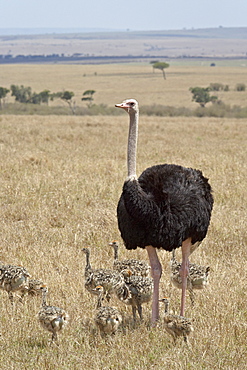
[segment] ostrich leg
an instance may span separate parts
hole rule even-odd
[[[186,292],[187,284],[187,277],[189,273],[189,257],[191,250],[191,238],[189,238],[182,242],[182,262],[180,270],[180,274],[182,281],[182,289],[181,306],[180,315],[183,316],[184,316],[185,308]]]
[[[155,248],[151,246],[147,246],[146,248],[149,258],[151,268],[151,272],[153,279],[154,287],[153,291],[152,310],[151,323],[154,327],[156,323],[159,318],[159,284],[162,273],[162,268]]]

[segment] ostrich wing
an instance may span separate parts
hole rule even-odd
[[[154,224],[157,228],[157,221],[161,218],[161,213],[159,208],[152,198],[152,195],[147,194],[140,186],[137,180],[129,180],[124,183],[123,190],[123,197],[125,206],[128,213],[132,218],[136,220],[144,226],[148,226],[149,227]]]

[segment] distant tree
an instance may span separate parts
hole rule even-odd
[[[193,94],[192,101],[194,101],[200,104],[201,107],[205,107],[205,105],[209,102],[216,102],[218,98],[216,97],[218,96],[210,96],[209,92],[211,91],[210,87],[205,88],[199,87],[193,87],[195,88],[190,88],[191,93]]]
[[[40,94],[33,92],[35,93],[31,93],[33,94],[31,95],[29,100],[28,103],[35,104],[41,104],[41,98]]]
[[[0,109],[2,109],[2,107],[3,107],[6,96],[10,91],[9,89],[2,87],[0,87]]]
[[[51,97],[50,90],[44,89],[46,90],[44,90],[39,93],[40,97],[42,103],[44,103],[48,104],[50,97]]]
[[[83,97],[81,99],[82,101],[86,101],[88,102],[87,106],[90,107],[92,106],[93,100],[93,95],[94,95],[96,91],[94,90],[86,90],[85,92],[84,90]]]
[[[153,66],[154,64],[159,62],[159,60],[151,60],[150,63],[152,65],[153,69],[153,74],[155,71],[155,70]]]
[[[52,96],[49,90],[44,90],[39,93],[33,92],[32,91],[31,87],[24,87],[22,84],[21,86],[15,85],[11,85],[11,90],[12,94],[11,95],[15,97],[15,100],[21,102],[19,103],[24,103],[39,104],[44,103],[48,104],[49,98],[53,97]]]
[[[153,68],[154,69],[158,69],[162,71],[164,79],[166,79],[165,69],[169,67],[169,63],[163,62],[156,62],[152,64]]]
[[[11,88],[11,95],[15,97],[15,100],[20,102],[21,103],[26,103],[30,102],[30,101],[32,94],[31,87],[24,87],[22,84],[20,87],[17,85],[11,85],[10,90]]]
[[[210,96],[210,100],[214,105],[216,103],[220,105],[220,104],[224,103],[222,101],[217,98],[219,97],[212,95],[214,96]]]
[[[76,102],[73,100],[72,99],[74,96],[74,92],[70,91],[62,91],[64,92],[59,92],[55,94],[52,96],[59,97],[67,103],[68,103],[69,106],[72,112],[72,114],[75,114],[76,106]]]

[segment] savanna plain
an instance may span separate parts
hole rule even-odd
[[[246,369],[247,352],[246,347],[247,318],[246,223],[247,194],[246,187],[246,149],[247,135],[246,120],[225,118],[167,117],[140,116],[137,162],[137,174],[141,173],[146,167],[160,163],[174,163],[201,169],[212,185],[215,202],[208,236],[191,256],[191,262],[210,266],[209,284],[205,290],[196,292],[195,307],[191,306],[188,296],[186,316],[193,319],[194,330],[190,337],[190,348],[180,341],[175,345],[160,321],[155,329],[149,326],[151,304],[143,304],[144,320],[133,325],[131,309],[113,297],[111,304],[119,308],[124,317],[123,326],[113,338],[104,341],[98,334],[93,321],[96,301],[84,288],[85,255],[80,250],[86,246],[91,247],[91,267],[112,268],[114,250],[108,245],[111,240],[120,240],[119,259],[130,258],[148,259],[145,250],[128,251],[124,248],[117,226],[116,207],[126,173],[126,161],[128,126],[127,113],[117,116],[81,116],[71,115],[68,108],[68,114],[62,116],[14,115],[0,115],[1,186],[0,231],[1,242],[0,262],[24,265],[33,277],[41,279],[49,286],[48,303],[66,309],[71,320],[59,337],[60,346],[50,345],[50,334],[40,327],[37,316],[41,303],[40,297],[27,297],[22,305],[16,298],[13,308],[5,291],[0,291],[0,369],[123,369],[127,370],[146,369]],[[0,85],[23,84],[39,91],[47,88],[55,92],[63,89],[75,91],[78,103],[83,90],[95,89],[95,103],[113,106],[128,97],[135,97],[142,104],[166,103],[175,106],[196,106],[188,89],[192,86],[207,86],[214,81],[230,85],[230,92],[220,92],[223,102],[245,106],[246,92],[235,92],[234,87],[237,83],[246,82],[246,69],[242,66],[229,66],[187,65],[171,66],[167,71],[167,80],[163,80],[161,73],[153,73],[150,65],[124,65],[83,66],[75,65],[3,65]],[[169,297],[172,311],[178,312],[181,292],[171,285],[169,268],[170,254],[160,250],[159,255],[163,268],[160,295]],[[179,250],[176,258],[181,259]]]

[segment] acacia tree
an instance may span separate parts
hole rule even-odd
[[[190,88],[191,93],[193,94],[192,99],[192,101],[194,101],[200,104],[201,107],[205,107],[205,105],[209,102],[215,102],[219,99],[218,98],[217,96],[210,96],[209,91],[210,93],[211,89],[210,87],[205,88],[199,87],[193,87],[195,88]]]
[[[93,95],[94,95],[96,91],[94,90],[87,90],[83,93],[83,97],[80,99],[83,101],[88,101],[88,104],[87,104],[89,108],[92,106],[93,99]]]
[[[169,67],[169,63],[163,62],[156,62],[152,64],[153,68],[154,69],[158,69],[162,71],[164,79],[166,79],[165,69]]]
[[[45,90],[42,91],[38,94],[40,97],[41,102],[47,104],[48,106],[49,99],[51,95],[50,94],[50,90],[45,89]]]
[[[10,90],[6,88],[2,87],[0,87],[0,109],[2,109],[2,106],[3,108],[5,98],[8,92],[10,92]]]
[[[56,97],[60,98],[66,102],[69,106],[72,112],[72,114],[75,114],[76,104],[77,103],[73,100],[72,99],[74,96],[74,92],[70,91],[62,91],[64,92],[59,92],[51,95],[51,99],[54,100],[52,99]]]

